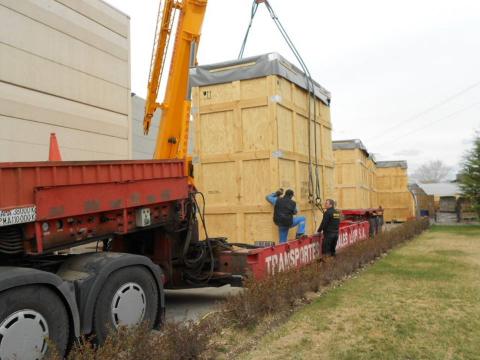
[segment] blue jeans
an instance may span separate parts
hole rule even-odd
[[[277,200],[277,196],[275,196],[275,193],[271,193],[273,194],[270,194],[266,196],[266,200],[273,205],[275,205]]]
[[[293,221],[292,226],[288,227],[280,227],[279,225],[279,243],[283,243],[287,242],[289,229],[298,226],[296,233],[297,235],[301,235],[305,234],[305,227],[306,221],[305,216],[297,216],[292,219],[294,220]]]

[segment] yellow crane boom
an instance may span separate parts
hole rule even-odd
[[[189,88],[189,68],[195,65],[197,48],[200,38],[203,21],[207,5],[207,0],[165,0],[163,7],[160,5],[154,44],[149,78],[144,120],[144,133],[148,134],[152,119],[156,110],[160,108],[162,113],[153,159],[187,159],[189,122],[191,103]],[[163,102],[158,104],[157,100],[162,76],[164,70],[169,42],[175,20],[177,25],[171,60],[167,85]]]

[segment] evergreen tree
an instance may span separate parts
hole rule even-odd
[[[477,132],[474,142],[473,147],[467,154],[464,161],[462,170],[459,178],[460,186],[463,196],[470,200],[475,211],[480,214],[480,134]]]

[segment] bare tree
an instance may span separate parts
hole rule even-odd
[[[412,177],[416,179],[419,183],[435,183],[440,182],[445,180],[449,174],[452,168],[446,165],[440,160],[434,160],[436,161],[431,161],[422,165],[413,173]]]

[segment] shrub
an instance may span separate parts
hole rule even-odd
[[[206,320],[198,323],[192,321],[178,322],[169,322],[164,325],[161,332],[156,331],[152,332],[148,326],[144,325],[134,328],[121,328],[109,335],[101,346],[96,348],[90,340],[84,338],[74,345],[68,355],[67,360],[148,360],[169,359],[173,360],[192,359],[199,359],[205,354],[212,334],[216,329],[212,320]],[[49,360],[61,360],[57,353],[49,356]]]
[[[341,251],[332,262],[321,259],[300,269],[294,269],[257,281],[248,278],[244,283],[246,290],[229,298],[221,305],[217,314],[197,323],[191,321],[165,324],[161,332],[151,332],[145,325],[134,329],[121,329],[108,336],[104,344],[97,349],[89,341],[83,340],[70,351],[68,359],[75,360],[170,359],[174,360],[212,358],[208,353],[210,344],[215,337],[219,336],[224,328],[248,328],[256,325],[267,316],[285,313],[292,310],[300,301],[305,300],[305,294],[310,291],[317,291],[336,281],[344,278],[403,242],[423,232],[429,225],[428,219],[409,221],[371,239],[359,242]],[[51,360],[61,360],[58,356],[52,356]]]
[[[292,269],[258,281],[248,280],[244,284],[247,290],[235,296],[229,298],[222,304],[222,317],[227,324],[239,327],[247,327],[255,325],[266,316],[290,310],[298,301],[303,299],[308,291],[316,291],[328,285],[333,281],[339,280],[351,274],[359,268],[377,258],[393,247],[419,234],[429,226],[428,220],[421,220],[417,221],[410,221],[398,226],[371,239],[356,243],[343,250],[336,256],[335,261],[318,261],[299,269]]]

